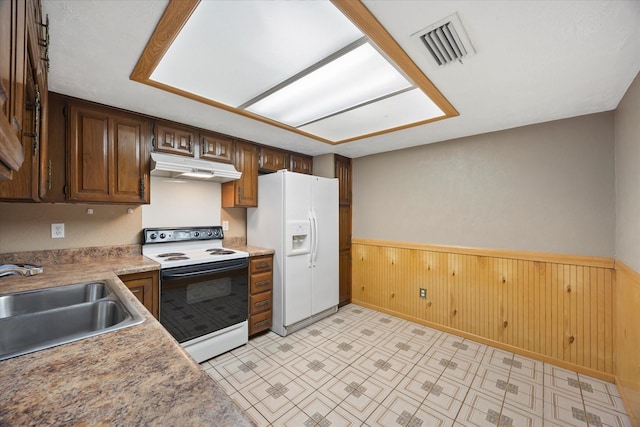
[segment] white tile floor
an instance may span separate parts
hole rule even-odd
[[[247,345],[203,363],[203,367],[260,426],[425,426],[531,426],[578,427],[631,426],[615,385],[384,314],[352,304],[340,309],[338,313],[284,338],[270,332],[250,341]]]

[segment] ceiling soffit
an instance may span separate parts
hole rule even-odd
[[[386,102],[390,111],[396,115],[389,114],[389,120],[407,124],[396,125],[386,129],[346,138],[340,139],[342,129],[350,120],[367,121],[367,109],[375,108],[375,103],[324,119],[335,131],[335,137],[329,138],[319,137],[314,131],[318,124],[313,123],[297,128],[246,110],[234,107],[199,94],[153,79],[152,75],[169,49],[200,4],[200,0],[171,0],[164,12],[131,75],[129,79],[148,85],[228,111],[284,129],[328,144],[335,145],[383,134],[457,116],[458,112],[440,92],[360,1],[346,0],[331,0],[334,6],[352,22],[413,84],[415,89],[407,91],[396,97],[391,97],[381,102]],[[421,120],[417,112],[402,110],[403,99],[411,103],[417,94],[424,97],[425,93],[443,114],[426,120]],[[407,123],[407,118],[414,121]]]

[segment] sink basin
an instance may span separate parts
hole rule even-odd
[[[111,292],[104,282],[94,282],[69,285],[5,295],[0,296],[0,319],[17,315],[42,311],[50,309],[99,300],[108,296]]]
[[[0,296],[0,361],[5,359],[87,338],[138,324],[144,320],[142,316],[128,301],[113,282],[106,281],[100,282],[84,283],[16,293]]]

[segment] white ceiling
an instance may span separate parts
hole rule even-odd
[[[44,0],[44,7],[50,18],[51,34],[49,89],[53,91],[212,130],[261,143],[313,155],[333,152],[354,157],[520,126],[615,109],[631,82],[640,70],[640,1],[439,1],[363,0],[367,7],[459,112],[459,117],[335,146],[331,146],[303,136],[190,100],[129,80],[130,75],[166,6],[166,0],[98,0],[82,1]],[[457,63],[436,70],[420,39],[411,35],[449,15],[457,11],[477,54],[461,64]]]

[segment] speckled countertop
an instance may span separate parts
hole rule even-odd
[[[131,293],[126,292],[128,299],[146,318],[142,324],[14,358],[0,362],[0,426],[51,425],[103,425],[124,426],[173,425],[250,426],[254,425],[225,393],[176,342]],[[140,255],[123,253],[116,257],[97,257],[65,263],[42,262],[45,273],[27,278],[15,276],[0,278],[0,294],[94,280],[109,280],[126,289],[116,275],[159,269],[158,264]],[[6,257],[0,256],[0,264],[12,261]]]

